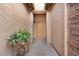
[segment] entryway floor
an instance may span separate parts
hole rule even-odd
[[[29,56],[58,56],[58,55],[54,49],[46,43],[46,41],[42,39],[39,39],[35,40],[31,46],[28,54],[25,55]]]

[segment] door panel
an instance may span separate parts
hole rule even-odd
[[[43,28],[45,28],[44,23],[37,23],[36,26],[36,37],[39,38],[44,38],[45,33],[44,35],[44,33],[45,29]]]

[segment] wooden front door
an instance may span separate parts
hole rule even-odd
[[[34,25],[35,23],[34,28],[34,36],[37,40],[37,38],[40,39],[38,38],[43,39],[45,38],[45,14],[35,14],[34,17]]]

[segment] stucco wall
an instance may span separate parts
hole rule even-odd
[[[7,40],[10,34],[14,32],[20,28],[27,28],[32,34],[32,27],[33,21],[32,23],[33,19],[32,13],[27,11],[27,8],[26,10],[23,4],[0,4],[0,55],[12,55],[12,51],[10,51],[9,47],[8,49],[6,42],[7,44]]]
[[[50,44],[51,42],[55,48],[58,52],[59,54],[63,55],[64,53],[64,4],[59,3],[61,4],[58,3],[56,4],[55,5],[53,9],[52,7],[52,10],[47,12],[47,22],[48,20],[47,26],[48,32],[47,30],[48,34],[47,32],[48,36],[48,40]],[[48,28],[49,26],[50,28],[51,29]],[[50,26],[50,24],[51,24],[51,25]],[[50,39],[50,37],[51,37],[51,38]]]

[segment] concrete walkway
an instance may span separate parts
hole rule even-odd
[[[34,41],[34,42],[31,46],[28,54],[25,55],[29,56],[58,56],[58,55],[53,48],[48,45],[44,39],[38,39]]]

